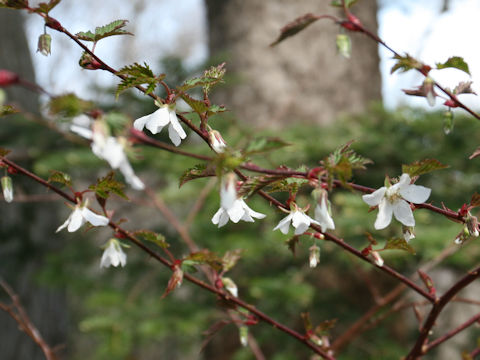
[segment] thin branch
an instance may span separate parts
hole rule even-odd
[[[425,352],[427,352],[454,336],[465,329],[472,325],[480,320],[480,313],[479,313],[468,320],[456,328],[448,332],[442,336],[433,341],[429,343]]]

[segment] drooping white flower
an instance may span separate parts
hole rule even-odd
[[[403,173],[397,184],[387,187],[382,187],[370,194],[364,195],[361,197],[369,206],[378,206],[379,211],[374,226],[377,230],[386,228],[391,222],[392,214],[399,221],[406,226],[415,226],[415,220],[408,201],[415,204],[420,204],[425,202],[430,195],[431,189],[421,186],[410,184],[411,180],[409,174]]]
[[[67,227],[68,232],[74,232],[87,222],[94,226],[105,226],[109,223],[109,219],[106,217],[95,213],[88,209],[88,201],[82,204],[77,204],[72,212],[64,223],[57,228],[56,233]]]
[[[322,233],[330,229],[334,230],[335,226],[334,222],[330,214],[328,206],[327,193],[324,189],[320,197],[319,201],[316,206],[314,218],[319,222]]]
[[[299,235],[304,233],[310,226],[312,224],[320,225],[320,223],[307,215],[300,209],[294,204],[294,207],[286,217],[281,220],[278,224],[273,230],[274,231],[278,229],[284,234],[287,234],[289,230],[290,222],[295,229],[295,235]]]
[[[317,245],[313,244],[309,249],[309,264],[310,268],[315,268],[318,264],[320,261],[320,249]]]
[[[8,176],[3,176],[1,179],[1,183],[2,187],[4,200],[8,203],[12,202],[13,200],[13,192],[12,179]]]
[[[176,114],[174,105],[165,104],[160,106],[160,108],[153,113],[142,117],[135,120],[133,125],[135,129],[142,131],[146,127],[152,134],[156,134],[160,132],[164,126],[169,125],[168,130],[170,139],[176,146],[180,145],[182,139],[186,139],[186,134],[179,121]]]
[[[210,144],[213,150],[217,153],[222,153],[224,152],[226,147],[227,147],[226,143],[219,132],[215,130],[211,130],[209,133],[209,138]]]
[[[235,174],[229,173],[223,177],[220,191],[221,205],[219,209],[212,218],[212,223],[221,227],[225,225],[230,220],[235,223],[237,223],[241,220],[248,222],[254,222],[254,218],[261,219],[267,216],[266,215],[256,212],[249,207],[242,198],[238,198],[236,190],[236,179]]]
[[[123,268],[126,264],[126,254],[123,252],[122,247],[118,240],[113,238],[109,240],[107,247],[106,246],[101,259],[100,266],[101,267],[107,268],[111,266],[117,267],[120,264]]]
[[[74,123],[70,127],[71,130],[79,135],[92,141],[91,146],[92,152],[101,159],[106,160],[113,169],[119,169],[128,184],[135,190],[143,190],[145,187],[144,183],[136,176],[125,152],[125,139],[118,137],[106,136],[103,127],[100,122],[93,122],[93,130],[76,124],[81,120],[75,120],[74,118]]]

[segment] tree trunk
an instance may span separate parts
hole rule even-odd
[[[65,343],[67,331],[66,302],[64,292],[37,285],[37,278],[46,254],[59,248],[59,242],[52,242],[53,219],[57,219],[57,210],[53,203],[31,204],[16,202],[15,197],[13,202],[9,204],[0,199],[0,276],[16,291],[32,322],[39,330],[45,341],[51,345]],[[19,74],[23,79],[34,82],[35,76],[23,27],[23,18],[20,11],[0,9],[0,69],[6,69]],[[36,344],[20,330],[16,322],[5,313],[0,311],[0,358],[20,360],[44,360],[45,356]],[[11,117],[2,118],[3,134],[0,140],[0,146],[13,150],[12,155],[25,153],[25,148],[18,144],[26,137],[42,137],[40,133],[24,134],[18,118]],[[13,86],[6,89],[8,104],[16,104],[23,110],[34,113],[39,113],[39,104],[37,95],[21,87]],[[30,193],[44,193],[45,189],[36,187],[31,180],[13,175],[14,189],[25,188]],[[0,289],[0,301],[10,304],[10,301]]]
[[[306,0],[295,1],[285,0],[207,0],[210,42],[209,47],[213,56],[220,54],[226,57],[228,71],[239,79],[239,83],[225,88],[214,98],[218,102],[223,103],[235,113],[240,120],[264,126],[286,125],[296,122],[315,124],[332,123],[340,114],[364,112],[371,101],[381,100],[381,84],[377,46],[374,42],[359,34],[349,33],[352,39],[352,56],[349,61],[336,53],[336,34],[343,31],[330,20],[319,20],[303,31],[272,48],[268,46],[277,38],[281,27],[309,11],[315,14],[332,14],[342,17],[341,12],[329,5],[330,1]],[[365,26],[373,31],[377,28],[376,16],[377,6],[376,1],[365,1],[353,6],[352,12],[357,15]]]

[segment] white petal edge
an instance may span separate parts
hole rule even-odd
[[[101,215],[96,214],[86,207],[82,207],[82,215],[84,218],[86,220],[94,226],[104,226],[108,225],[109,221],[110,220],[106,217]]]
[[[380,202],[379,207],[379,211],[374,225],[375,229],[379,230],[385,228],[390,224],[392,216],[393,211],[392,204],[385,198]]]
[[[385,188],[387,187],[382,187],[370,194],[367,194],[362,196],[363,201],[369,205],[370,206],[375,206],[379,205],[383,198],[387,189]]]
[[[415,226],[415,220],[411,209],[409,204],[404,200],[400,200],[393,204],[393,215],[394,213],[396,219],[406,226]]]
[[[418,204],[424,203],[429,197],[431,193],[431,189],[418,185],[411,185],[401,189],[399,192],[402,197],[406,200],[413,203]]]

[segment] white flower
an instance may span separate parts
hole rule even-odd
[[[309,264],[310,268],[315,268],[318,264],[320,261],[320,248],[316,245],[312,245],[309,249]]]
[[[415,220],[408,201],[415,204],[420,204],[426,201],[430,195],[431,189],[421,186],[409,184],[411,180],[409,175],[405,173],[400,177],[399,182],[389,187],[382,187],[370,194],[364,195],[361,198],[370,206],[378,206],[379,210],[374,226],[377,230],[386,228],[391,223],[392,213],[396,219],[406,226],[415,226]]]
[[[209,133],[209,139],[212,149],[217,153],[222,153],[224,152],[226,147],[227,147],[226,143],[219,132],[215,130],[211,130]]]
[[[10,177],[8,176],[3,176],[1,179],[1,183],[2,187],[4,200],[8,203],[12,202],[13,200],[13,190],[12,181]]]
[[[307,215],[294,204],[294,209],[284,218],[283,218],[273,230],[274,231],[278,229],[284,234],[287,234],[289,230],[290,222],[295,229],[295,235],[299,235],[304,233],[310,226],[312,224],[320,225],[320,223],[315,220],[311,218]]]
[[[330,229],[334,230],[335,229],[335,225],[333,220],[329,212],[328,206],[327,203],[327,195],[325,191],[321,196],[319,204],[318,202],[315,209],[315,216],[314,214],[315,219],[319,222],[321,229],[322,233]]]
[[[106,217],[95,213],[88,209],[88,201],[83,204],[77,204],[74,209],[74,210],[63,224],[55,231],[58,232],[67,227],[68,232],[74,232],[80,228],[84,224],[88,221],[88,222],[94,226],[105,226],[109,223],[109,219]]]
[[[186,134],[177,118],[175,111],[175,107],[167,104],[165,104],[153,113],[142,117],[135,120],[133,125],[135,129],[142,131],[146,127],[152,134],[156,134],[160,132],[164,126],[169,125],[168,130],[170,139],[176,146],[180,145],[182,139],[186,139]]]
[[[120,243],[115,239],[110,239],[107,246],[104,251],[101,259],[100,266],[101,267],[107,268],[111,266],[117,267],[120,264],[123,268],[126,264],[126,255],[123,251]]]
[[[74,124],[70,126],[70,130],[85,138],[92,140],[91,147],[94,154],[101,159],[106,160],[113,169],[119,169],[128,184],[135,190],[143,190],[145,187],[144,183],[136,176],[126,155],[124,149],[124,143],[123,139],[105,135],[101,125],[95,126],[101,123],[96,121],[93,125],[93,131],[85,127]],[[74,122],[77,123],[81,120],[75,120],[74,118]]]
[[[212,218],[212,223],[221,227],[225,225],[230,220],[235,223],[237,223],[241,220],[248,222],[254,222],[254,218],[261,219],[267,216],[266,215],[256,212],[249,207],[242,198],[237,198],[236,185],[236,179],[235,174],[229,173],[223,178],[220,191],[221,205],[219,209]]]

